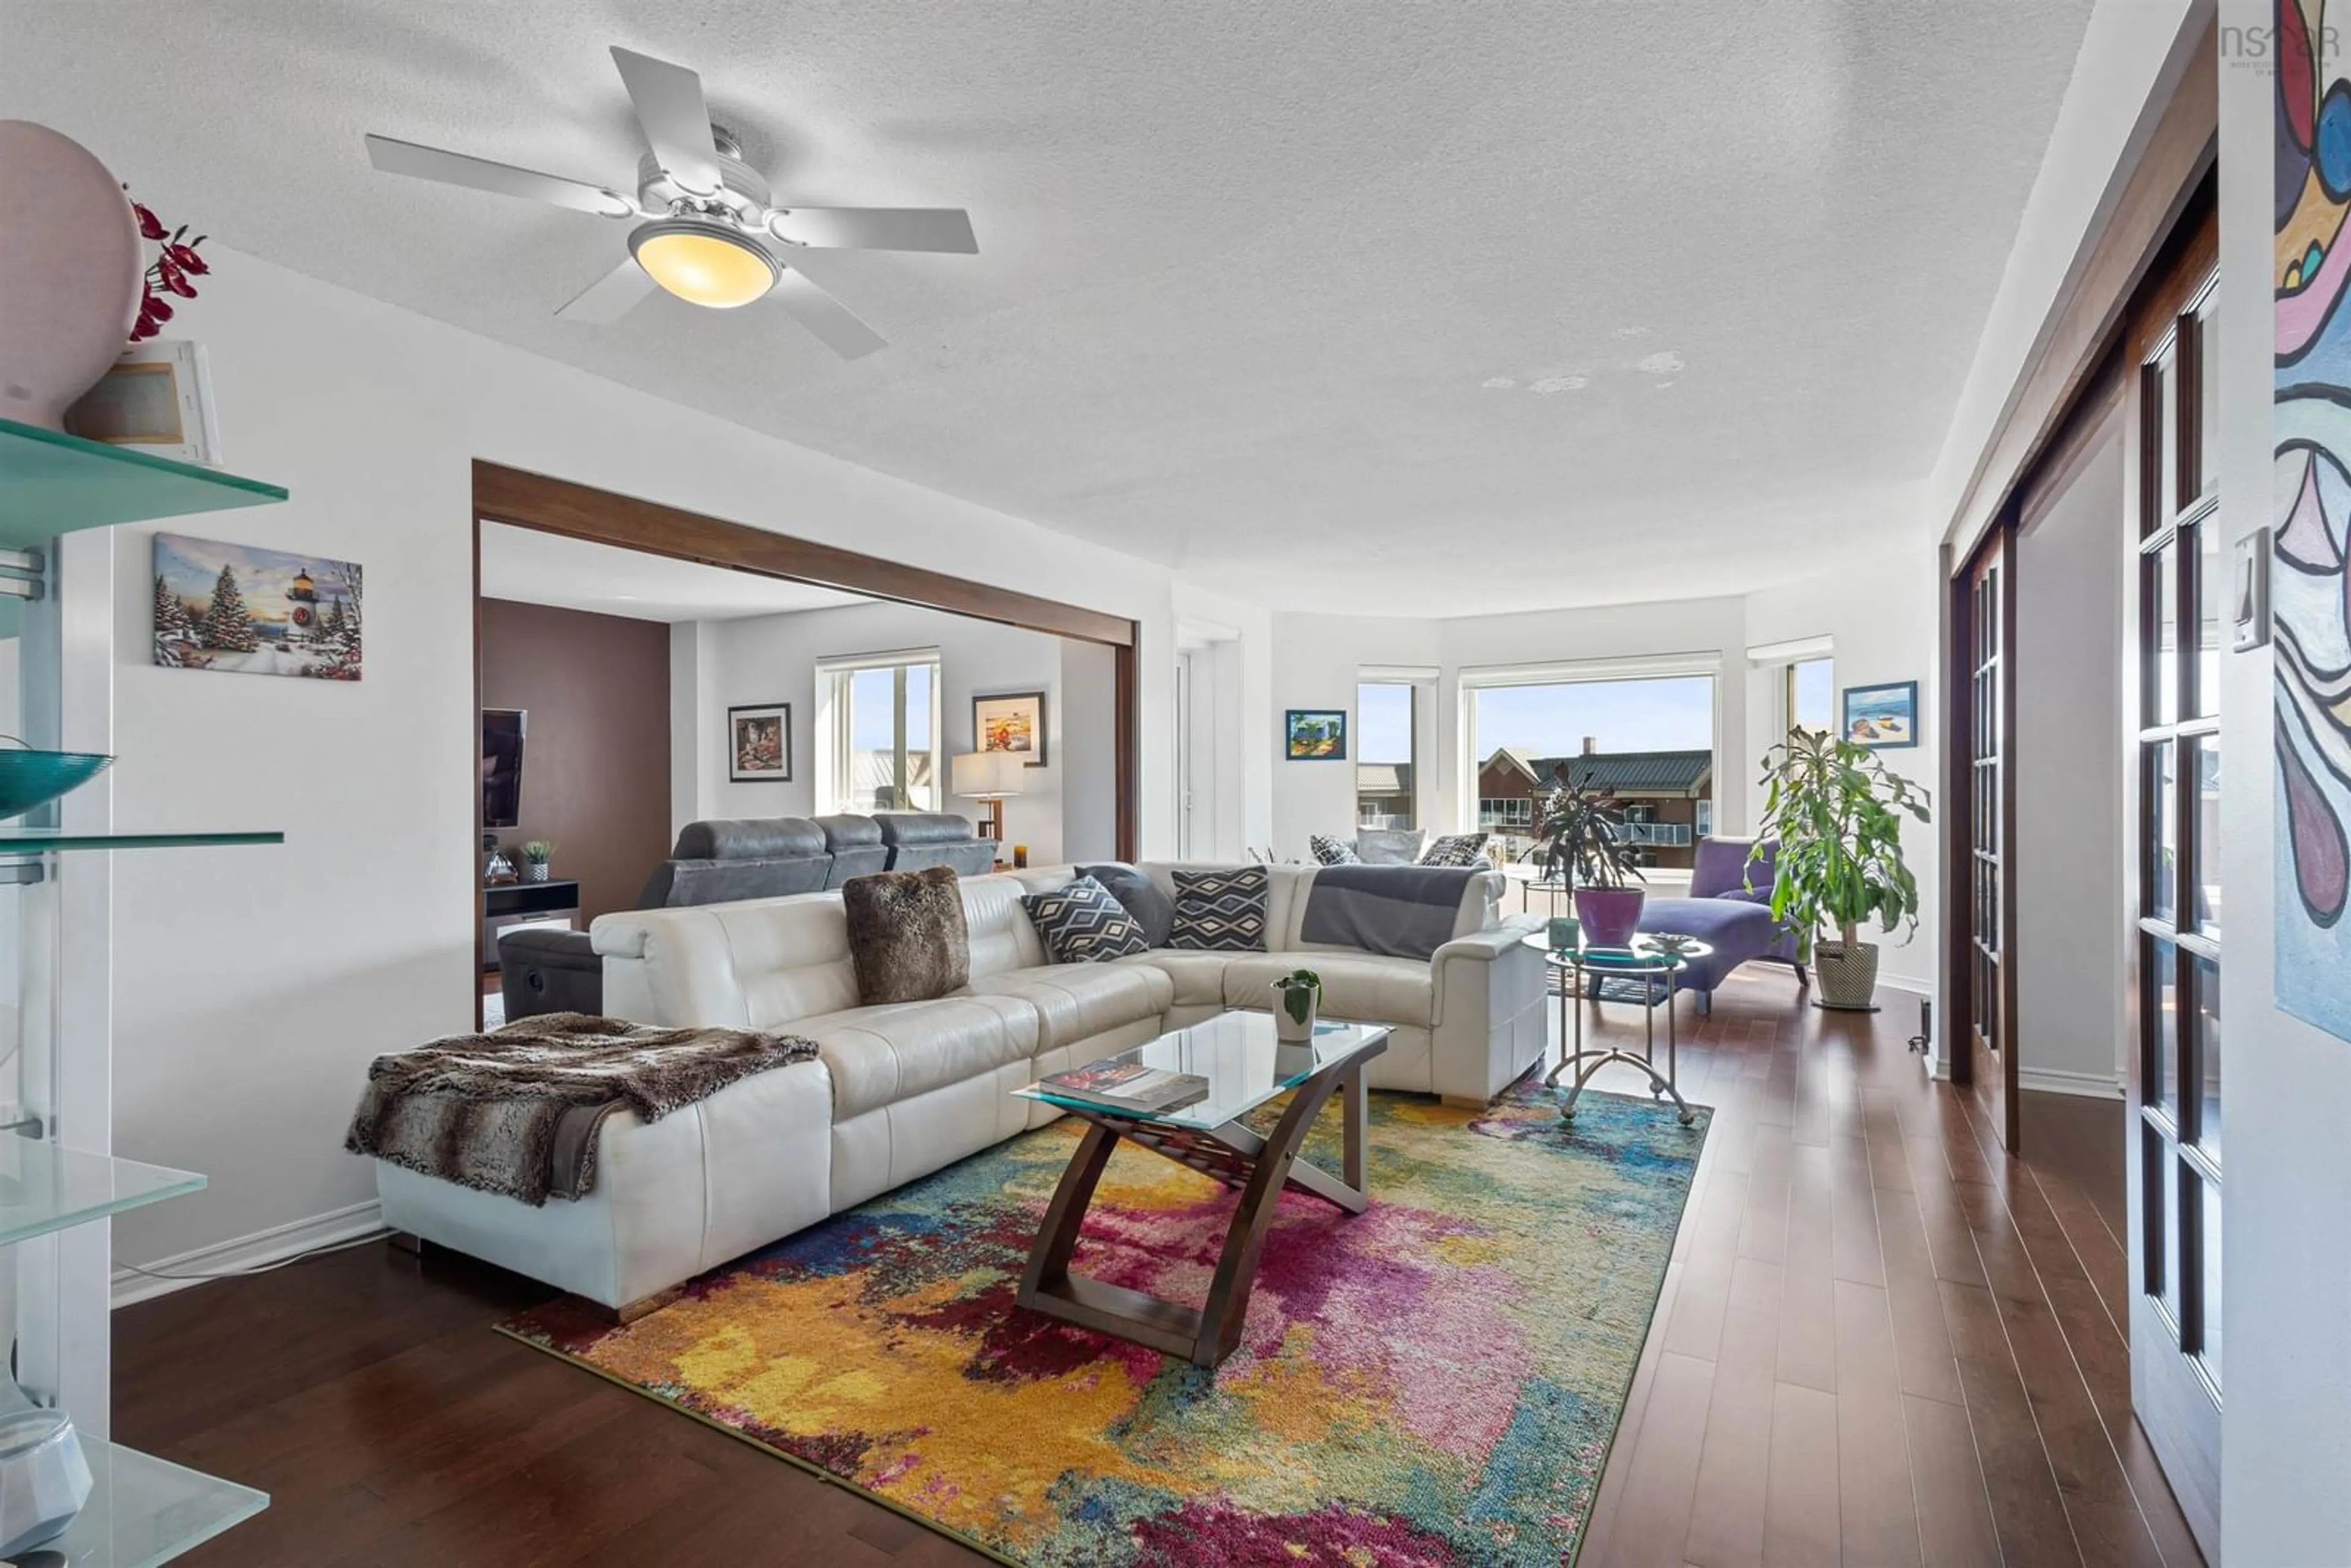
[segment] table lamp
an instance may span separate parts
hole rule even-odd
[[[1011,752],[987,752],[954,755],[951,764],[951,789],[955,795],[985,802],[987,810],[982,835],[1002,843],[1005,834],[1002,800],[1023,792],[1024,762],[1019,754]]]

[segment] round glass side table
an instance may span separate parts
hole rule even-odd
[[[1653,1097],[1672,1096],[1683,1125],[1694,1122],[1694,1113],[1677,1090],[1677,1026],[1674,1006],[1678,975],[1693,958],[1711,954],[1711,946],[1693,939],[1663,949],[1647,935],[1636,935],[1630,947],[1580,946],[1563,950],[1552,950],[1543,932],[1523,937],[1522,945],[1541,951],[1558,979],[1562,1040],[1568,1042],[1562,1061],[1544,1078],[1548,1086],[1573,1071],[1574,1081],[1562,1105],[1562,1119],[1573,1120],[1582,1089],[1601,1068],[1614,1062],[1639,1068],[1651,1079]],[[1588,985],[1593,1001],[1602,1000],[1597,987],[1610,977],[1641,980],[1644,987],[1644,1049],[1640,1054],[1614,1048],[1586,1051],[1583,1040],[1582,1009],[1570,1004],[1584,998]],[[1655,1063],[1655,1013],[1660,1004],[1667,1020],[1667,1058],[1663,1073]],[[1655,999],[1654,988],[1661,981],[1666,991],[1661,1004]]]

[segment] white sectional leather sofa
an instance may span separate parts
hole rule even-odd
[[[1390,1049],[1372,1064],[1371,1085],[1482,1104],[1541,1057],[1547,1039],[1542,961],[1520,940],[1537,922],[1499,916],[1500,873],[1473,875],[1448,941],[1427,962],[1300,942],[1297,936],[1315,867],[1270,866],[1267,952],[1155,951],[1104,964],[1053,964],[1020,904],[1023,894],[1062,886],[1076,873],[1061,866],[962,881],[970,940],[970,984],[949,997],[897,1005],[861,1006],[839,892],[604,915],[593,926],[608,1014],[660,1024],[739,1027],[804,1036],[818,1044],[819,1059],[747,1079],[649,1125],[623,1109],[603,1122],[595,1187],[585,1198],[536,1207],[378,1162],[378,1185],[387,1226],[517,1270],[630,1315],[695,1275],[1053,1118],[1050,1108],[1012,1097],[1017,1087],[1232,1008],[1269,1009],[1275,977],[1305,965],[1322,976],[1324,1016],[1393,1026]],[[1140,868],[1170,893],[1174,865]]]

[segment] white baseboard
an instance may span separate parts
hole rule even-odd
[[[379,1200],[371,1200],[152,1261],[142,1266],[164,1273],[226,1274],[253,1270],[317,1249],[356,1240],[383,1230]],[[118,1265],[111,1278],[110,1304],[116,1308],[171,1293],[206,1281],[201,1279],[159,1279]]]
[[[2019,1064],[2017,1073],[2019,1089],[2107,1100],[2121,1100],[2124,1096],[2123,1086],[2116,1074],[2031,1068]]]

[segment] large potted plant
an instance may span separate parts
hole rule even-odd
[[[1625,815],[1613,791],[1562,779],[1543,798],[1535,821],[1533,855],[1539,860],[1544,878],[1569,885],[1585,939],[1593,946],[1627,947],[1637,931],[1645,898],[1644,889],[1627,883],[1643,880],[1624,831]]]
[[[1813,936],[1813,951],[1824,1008],[1873,1011],[1879,948],[1860,937],[1861,924],[1875,918],[1881,932],[1915,928],[1920,896],[1899,845],[1902,817],[1929,821],[1928,791],[1889,771],[1871,749],[1825,733],[1796,727],[1763,758],[1766,798],[1753,859],[1761,859],[1766,843],[1777,842],[1771,904],[1772,915]]]

